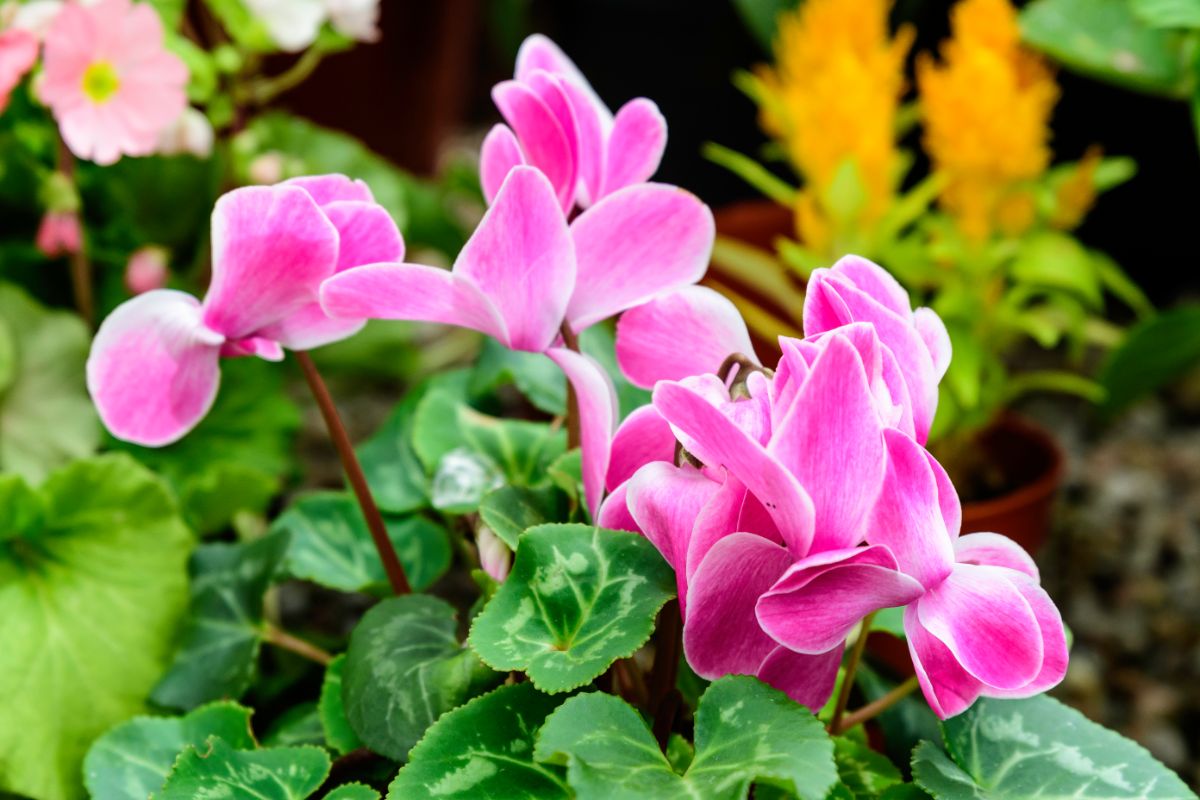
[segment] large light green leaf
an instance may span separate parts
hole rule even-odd
[[[330,770],[330,758],[323,749],[309,746],[248,750],[236,750],[219,738],[213,737],[202,747],[188,747],[180,757],[162,791],[155,796],[155,800],[201,800],[205,798],[252,798],[256,800],[300,800],[311,796],[322,784]]]
[[[275,530],[286,530],[292,535],[285,566],[291,575],[346,592],[373,590],[388,587],[387,577],[357,502],[347,494],[326,492],[305,497],[290,507],[271,527]],[[385,517],[385,526],[414,590],[422,591],[448,570],[451,558],[449,535],[444,528],[422,517],[414,516],[405,518]]]
[[[193,542],[164,483],[126,456],[111,455],[74,463],[52,475],[38,491],[39,513],[31,513],[29,492],[20,492],[27,528],[0,536],[0,700],[0,788],[47,800],[83,797],[81,762],[91,741],[107,728],[143,710],[145,698],[169,660],[172,639],[187,602],[186,559]]]
[[[1139,745],[1086,719],[1082,714],[1046,696],[1020,700],[981,699],[964,713],[943,723],[947,754],[931,742],[923,742],[913,753],[913,773],[915,782],[939,800],[1036,800],[1042,798],[1174,800],[1194,800],[1195,796],[1172,771],[1155,760]]]
[[[197,549],[190,564],[192,579],[190,609],[179,647],[169,670],[154,689],[153,700],[166,707],[189,709],[221,697],[238,698],[247,690],[255,675],[257,658],[263,636],[263,597],[277,571],[288,546],[288,535],[281,531],[245,544],[208,544]]]
[[[738,800],[746,797],[752,781],[767,783],[792,792],[803,800],[822,800],[837,778],[833,745],[820,722],[807,710],[778,691],[749,676],[730,676],[714,682],[701,699],[696,720],[696,753],[685,774],[677,774],[658,747],[646,723],[632,707],[613,695],[592,693],[572,697],[548,718],[538,737],[534,757],[541,761],[568,765],[568,781],[580,800],[633,800],[648,797],[664,800],[699,798],[706,800]]]
[[[483,660],[497,670],[524,670],[540,690],[556,692],[577,688],[603,673],[614,660],[630,656],[649,639],[659,609],[675,594],[674,574],[650,542],[637,534],[574,524],[549,524],[532,528],[521,536],[512,573],[472,624],[469,642]]]
[[[408,595],[386,599],[367,612],[353,632],[342,672],[342,695],[345,712],[353,730],[371,750],[401,762],[438,716],[502,681],[504,676],[487,669],[473,652],[459,644],[454,609],[445,602],[427,595]]]
[[[138,717],[109,730],[92,745],[84,762],[84,779],[91,797],[107,800],[145,800],[162,788],[177,758],[187,746],[204,747],[210,736],[218,737],[235,749],[254,749],[256,745],[250,729],[250,710],[231,702],[218,702],[197,709],[183,717]]]
[[[410,754],[408,764],[402,768],[389,788],[388,800],[408,800],[419,797],[437,797],[446,800],[475,800],[479,798],[503,798],[507,800],[567,800],[573,796],[564,781],[561,768],[536,763],[533,758],[535,733],[562,699],[540,693],[528,682],[500,688],[442,716]]]
[[[49,471],[70,461],[94,453],[100,441],[99,422],[85,388],[84,367],[89,347],[88,329],[77,316],[69,312],[47,310],[15,286],[0,283],[0,317],[6,334],[0,351],[0,470],[15,472],[35,483],[42,481]]]

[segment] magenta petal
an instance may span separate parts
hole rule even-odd
[[[636,386],[650,389],[659,380],[680,380],[690,376],[716,372],[729,355],[741,352],[757,363],[757,358],[745,323],[733,303],[712,289],[700,286],[686,286],[657,297],[624,313],[617,324],[616,355],[623,374]]]
[[[492,89],[493,100],[518,139],[527,162],[540,171],[549,179],[559,206],[563,211],[570,209],[574,200],[577,169],[575,161],[575,144],[568,137],[555,113],[531,87],[516,81],[503,81]]]
[[[944,644],[968,673],[988,686],[1000,689],[1018,689],[1030,683],[1041,671],[1044,655],[1041,629],[1029,603],[1015,585],[1004,577],[1008,569],[958,564],[942,583],[929,589],[916,605],[921,625]]]
[[[908,293],[888,271],[867,259],[854,255],[845,255],[830,268],[831,273],[848,280],[878,303],[901,317],[907,317],[911,312],[911,305]]]
[[[304,189],[318,205],[323,207],[333,202],[351,201],[373,203],[374,198],[367,184],[360,180],[352,179],[342,174],[327,174],[316,176],[304,176],[290,179],[282,183],[283,186],[296,186]]]
[[[383,207],[375,203],[358,201],[335,201],[324,206],[323,211],[339,232],[339,253],[336,270],[340,272],[353,267],[375,263],[396,263],[404,261],[405,245],[400,232],[395,222]]]
[[[1064,627],[1060,613],[1046,592],[1032,579],[1021,573],[1010,573],[1005,576],[1018,589],[1029,604],[1037,619],[1041,633],[1044,655],[1041,669],[1036,677],[1028,684],[1018,689],[1004,690],[985,688],[984,694],[995,697],[1008,698],[1028,697],[1048,690],[1060,683],[1066,673],[1069,659]]]
[[[815,511],[815,530],[812,549],[823,550],[851,547],[865,539],[867,518],[881,488],[886,463],[882,427],[859,353],[846,337],[836,333],[823,342],[824,347],[781,425],[773,433],[767,449],[807,490]]]
[[[794,701],[808,708],[815,713],[825,706],[833,692],[844,649],[844,643],[840,643],[832,649],[824,653],[813,655],[797,653],[780,646],[770,653],[760,666],[756,677],[786,694]]]
[[[961,537],[954,542],[955,557],[958,563],[1007,568],[1025,574],[1036,582],[1040,579],[1038,568],[1032,558],[1019,544],[1005,536],[995,533],[973,533]]]
[[[890,429],[883,432],[887,448],[887,466],[882,489],[876,503],[868,529],[868,541],[886,546],[893,552],[901,569],[928,587],[935,586],[949,574],[954,564],[952,539],[947,529],[940,503],[939,483],[931,466],[931,459],[920,445],[900,432]]]
[[[735,532],[759,533],[739,527],[738,523],[748,494],[743,484],[731,475],[726,474],[725,479],[717,491],[713,492],[707,501],[695,516],[684,555],[684,563],[675,567],[683,570],[690,581],[706,555],[719,540]]]
[[[514,167],[525,165],[525,160],[518,141],[511,129],[502,124],[496,124],[483,141],[480,156],[480,174],[481,186],[487,202],[491,204],[508,174]]]
[[[654,462],[645,465],[630,479],[627,490],[627,503],[631,514],[644,534],[678,573],[684,574],[686,557],[694,525],[701,510],[722,486],[704,476],[700,471],[690,466],[678,467],[666,462]]]
[[[359,332],[366,324],[366,319],[353,319],[335,318],[328,316],[319,303],[312,303],[291,314],[283,320],[263,329],[262,335],[293,351],[305,351],[348,338]]]
[[[626,482],[643,465],[657,461],[673,463],[676,441],[669,425],[650,404],[634,410],[620,425],[613,438],[610,458],[605,484],[611,491],[619,484]]]
[[[601,196],[605,196],[627,186],[648,181],[658,169],[667,143],[667,122],[654,102],[645,98],[638,98],[627,102],[617,113],[606,144]]]
[[[705,557],[690,582],[688,593],[688,609],[683,638],[687,660],[697,675],[712,680],[728,674],[756,675],[765,658],[778,646],[758,625],[754,610],[758,597],[775,582],[792,560],[786,549],[754,534],[734,533],[716,543]]]
[[[935,378],[939,381],[945,374],[949,366],[952,355],[952,345],[944,323],[938,314],[929,308],[922,307],[916,309],[913,314],[914,324],[922,340],[925,344],[933,361]]]
[[[578,88],[598,112],[602,112],[602,116],[605,128],[612,124],[611,114],[573,61],[551,40],[542,34],[535,33],[525,39],[518,51],[514,73],[517,80],[523,81],[535,70],[541,70],[564,77],[569,84]]]
[[[707,267],[715,235],[712,212],[695,196],[678,188],[661,184],[638,184],[609,195],[579,216],[571,225],[578,266],[578,277],[566,314],[573,329],[577,331],[650,299],[660,293],[694,283],[702,277]]]
[[[545,71],[535,70],[522,81],[544,102],[558,122],[568,143],[570,155],[569,166],[569,176],[566,180],[570,193],[564,208],[568,211],[573,204],[579,177],[579,138],[573,107],[562,82],[557,76]]]
[[[938,496],[938,504],[948,533],[952,542],[956,541],[960,535],[962,516],[962,507],[955,487],[949,476],[943,467],[929,451],[925,449],[924,454],[936,481]]]
[[[455,277],[470,280],[490,302],[503,319],[507,335],[499,338],[510,348],[538,352],[545,350],[558,336],[576,276],[574,245],[565,220],[557,205],[552,188],[544,175],[530,167],[517,167],[510,172],[490,208],[457,258],[453,270]]]
[[[812,502],[795,477],[754,440],[702,396],[680,383],[662,382],[654,390],[653,401],[660,414],[687,437],[703,442],[706,454],[716,461],[707,467],[724,467],[741,481],[766,507],[784,539],[797,555],[807,554],[813,538],[814,514]]]
[[[574,115],[578,140],[578,168],[579,182],[576,199],[580,207],[586,208],[599,199],[603,174],[606,128],[612,124],[611,113],[590,95],[588,90],[567,79],[563,84],[563,89],[568,98]]]
[[[171,444],[191,430],[210,410],[219,386],[219,352],[224,338],[203,326],[201,303],[191,296],[174,290],[155,290],[140,295],[120,305],[105,319],[94,339],[86,367],[88,388],[106,427],[119,439],[153,447]]]
[[[918,680],[924,695],[931,708],[940,719],[946,719],[964,711],[983,693],[984,685],[965,671],[948,648],[921,625],[916,607],[910,605],[904,612],[904,627],[910,654]]]
[[[864,616],[880,609],[908,605],[924,593],[921,584],[896,569],[894,556],[883,546],[821,552],[793,564],[773,586],[759,598],[756,609],[758,620],[763,629],[779,643],[797,652],[813,654],[822,653],[842,642]]]
[[[604,479],[607,471],[610,448],[617,415],[617,401],[615,389],[603,367],[590,357],[565,348],[551,348],[545,353],[564,371],[577,399],[581,426],[582,477],[588,506],[593,519],[597,517],[604,490]]]
[[[640,529],[630,513],[627,504],[626,491],[628,487],[628,481],[612,488],[601,504],[596,523],[599,527],[614,530],[623,530],[641,533]]]
[[[212,218],[213,267],[211,284],[202,306],[205,325],[230,339],[246,338],[316,300],[320,283],[333,273],[338,261],[339,240],[337,230],[305,189],[295,186],[247,187],[229,192],[217,201]]]

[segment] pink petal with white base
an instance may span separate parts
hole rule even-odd
[[[296,186],[246,187],[229,192],[218,200],[212,217],[213,277],[203,304],[206,326],[233,340],[251,336],[315,300],[321,281],[333,274],[338,258],[339,242],[337,230],[306,191]]]
[[[87,365],[87,385],[105,426],[119,439],[153,447],[170,444],[189,432],[211,408],[219,385],[218,359],[223,337],[202,325],[200,303],[188,294],[171,290],[156,290],[139,295],[116,308],[100,327],[93,342]]]
[[[622,421],[613,438],[609,465],[606,477],[606,486],[611,490],[630,479],[643,465],[657,461],[673,463],[676,441],[669,425],[650,404],[638,408]]]
[[[729,674],[755,675],[763,662],[778,646],[758,625],[754,610],[758,597],[772,585],[792,561],[786,549],[752,534],[734,533],[715,544],[705,557],[689,585],[687,618],[684,627],[683,640],[687,661],[698,675],[711,680]]]
[[[578,331],[672,289],[695,283],[706,271],[715,235],[712,213],[697,197],[676,187],[660,184],[642,184],[628,187],[606,197],[579,216],[571,225],[578,265],[577,281],[567,311],[567,317],[573,330]]]
[[[1066,674],[1069,658],[1064,626],[1059,611],[1048,595],[1035,581],[1021,573],[1010,573],[1005,576],[1021,593],[1029,604],[1037,619],[1041,633],[1044,654],[1041,669],[1036,677],[1029,683],[1017,689],[1004,690],[988,687],[983,692],[989,696],[1008,698],[1028,697],[1047,691],[1060,683]]]
[[[38,54],[38,39],[32,32],[16,28],[0,31],[0,112],[6,107],[11,93],[36,62]]]
[[[981,682],[998,689],[1016,689],[1026,686],[1040,673],[1045,656],[1040,625],[1029,603],[1013,583],[1005,578],[1008,569],[959,564],[940,584],[929,589],[916,605],[921,625],[947,647],[966,671]]]
[[[658,169],[667,144],[667,122],[654,102],[645,98],[637,98],[625,104],[617,113],[606,144],[601,196],[605,196],[627,186],[648,181]]]
[[[575,195],[577,171],[575,160],[575,143],[569,139],[555,113],[532,88],[516,81],[503,81],[492,89],[492,99],[519,140],[526,162],[540,171],[549,179],[560,207],[564,211],[571,209]]]
[[[590,103],[603,115],[605,131],[612,124],[612,115],[573,61],[551,40],[542,34],[535,33],[526,38],[520,47],[517,54],[514,74],[517,80],[524,80],[533,70],[542,70],[568,78],[568,83],[581,89]]]
[[[735,532],[759,533],[738,527],[739,522],[748,493],[744,485],[731,475],[726,474],[724,482],[711,495],[694,516],[684,554],[684,564],[675,566],[677,570],[682,569],[688,580],[692,578],[707,554],[718,541]]]
[[[932,710],[941,719],[952,717],[967,709],[983,693],[984,685],[965,671],[948,648],[938,639],[926,630],[920,622],[916,606],[909,606],[904,613],[904,627],[909,650],[917,677],[923,693]]]
[[[785,693],[794,701],[816,713],[827,703],[835,688],[838,669],[841,663],[844,646],[840,643],[828,652],[812,655],[797,653],[780,646],[770,653],[760,666],[757,675],[759,679]]]
[[[582,478],[588,506],[594,520],[597,516],[603,495],[611,442],[617,418],[617,399],[615,389],[603,367],[590,357],[565,348],[553,348],[545,352],[564,372],[573,389],[577,400],[581,429]]]
[[[1001,567],[1025,574],[1036,582],[1040,579],[1039,570],[1030,555],[1017,543],[1005,536],[994,533],[973,533],[958,538],[953,545],[957,563]]]
[[[867,259],[854,255],[845,255],[829,269],[832,274],[846,279],[881,305],[904,318],[912,312],[909,294],[888,271]]]
[[[376,263],[395,263],[404,261],[405,245],[398,227],[386,209],[374,202],[360,201],[335,201],[324,205],[322,209],[338,231],[339,237],[339,253],[336,270],[340,272],[358,266]]]
[[[368,185],[361,180],[353,179],[341,174],[328,174],[322,175],[297,177],[284,181],[282,185],[299,187],[307,191],[317,204],[323,207],[335,202],[349,201],[374,202],[374,198]]]
[[[497,124],[491,130],[484,140],[480,155],[480,173],[481,185],[487,202],[491,204],[508,174],[515,167],[525,165],[525,160],[520,148],[520,144],[510,128],[502,124]]]
[[[764,630],[778,642],[796,652],[812,654],[823,653],[843,642],[852,629],[868,614],[880,609],[907,605],[922,595],[923,587],[916,581],[896,569],[895,559],[886,548],[878,546],[821,552],[793,564],[773,586],[759,598],[756,608],[757,619]]]
[[[636,386],[650,389],[659,380],[680,380],[690,376],[716,372],[730,354],[741,353],[758,363],[746,325],[733,303],[712,289],[700,286],[687,286],[659,296],[624,313],[617,324],[616,355],[623,374]]]

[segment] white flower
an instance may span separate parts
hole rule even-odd
[[[162,155],[190,154],[200,158],[207,158],[212,152],[214,140],[213,128],[207,117],[197,109],[188,106],[160,135],[156,152]]]
[[[32,0],[24,3],[6,3],[0,13],[0,17],[3,21],[0,27],[9,27],[26,30],[34,34],[39,40],[43,39],[51,24],[63,6],[62,0]]]
[[[306,49],[315,41],[322,25],[327,18],[327,11],[322,0],[245,0],[246,6],[264,25],[272,38],[281,49],[290,52],[296,52]]]
[[[379,0],[325,0],[327,10],[334,29],[346,36],[360,41],[369,42],[377,41],[379,37],[378,23],[380,10]]]

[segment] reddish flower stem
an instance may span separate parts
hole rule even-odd
[[[568,437],[567,450],[579,447],[581,443],[580,413],[578,399],[570,380],[567,380],[567,399],[566,422]],[[575,352],[580,352],[578,338],[570,328],[569,323],[564,322],[561,331],[565,347]]]
[[[653,731],[660,748],[665,752],[679,702],[676,686],[682,631],[682,622],[678,600],[672,600],[661,610],[655,635],[655,657],[649,683],[649,700],[648,709],[653,717]]]
[[[842,721],[854,683],[858,665],[863,655],[873,619],[875,615],[873,611],[862,620],[859,635],[851,652],[845,668],[841,689],[839,693],[829,727],[829,731],[835,735],[842,730]]]
[[[843,717],[837,729],[831,729],[831,733],[838,735],[877,716],[910,694],[919,686],[917,676],[913,676],[876,700]]]

